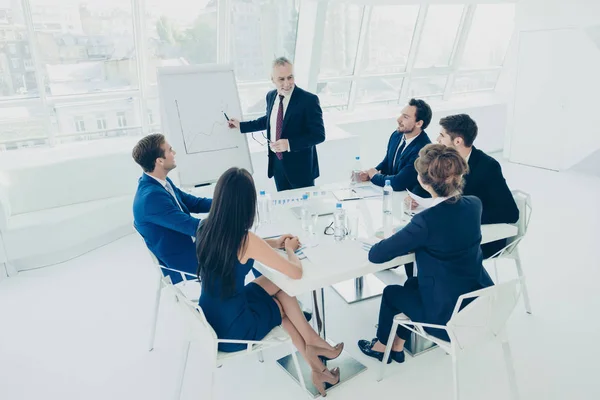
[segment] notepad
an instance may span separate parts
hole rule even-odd
[[[382,196],[383,192],[382,188],[374,186],[356,186],[358,187],[353,187],[336,190],[332,191],[334,195],[339,201],[354,200],[365,198]]]

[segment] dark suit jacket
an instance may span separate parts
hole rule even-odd
[[[481,200],[483,207],[481,219],[481,224],[508,223],[516,223],[519,218],[519,211],[511,192],[507,185],[502,173],[500,164],[493,158],[473,146],[471,154],[468,162],[469,168],[469,172],[465,177],[465,186],[463,192],[464,195],[475,196]],[[488,258],[505,246],[506,240],[504,239],[482,245],[484,258]],[[430,197],[430,195],[418,185],[414,192],[424,197]]]
[[[419,269],[418,286],[424,309],[424,322],[443,325],[447,323],[451,316],[459,296],[466,293],[493,285],[492,281],[482,265],[482,254],[480,249],[481,235],[481,223],[480,219],[482,207],[481,201],[475,196],[464,196],[455,203],[445,202],[416,214],[408,225],[389,238],[374,245],[369,252],[369,261],[376,263],[383,263],[410,252],[415,252],[417,265]]]
[[[150,176],[143,174],[139,181],[133,204],[134,226],[144,239],[147,246],[163,265],[169,268],[186,272],[196,275],[198,264],[194,243],[191,238],[196,236],[196,231],[200,220],[191,216],[189,212],[198,213],[206,213],[210,210],[212,199],[199,198],[184,192],[177,188],[168,177],[167,181],[172,185],[182,210],[178,206],[173,197],[160,183]],[[169,275],[174,283],[182,281],[180,274],[163,269],[164,275]]]
[[[319,169],[317,153],[315,146],[325,140],[325,133],[321,109],[318,97],[296,86],[293,91],[284,118],[281,138],[288,139],[291,151],[283,153],[282,162],[288,179],[292,185],[302,187],[305,182],[315,180],[319,175]],[[271,111],[277,96],[277,90],[272,90],[266,96],[266,115],[255,120],[240,122],[240,129],[242,133],[266,130],[268,139],[275,141],[276,133],[271,131],[270,122]],[[268,167],[268,178],[274,177],[274,164],[275,153],[268,151],[269,162]]]
[[[374,175],[371,181],[375,185],[383,187],[385,184],[385,180],[390,180],[393,191],[401,191],[406,189],[410,189],[418,185],[417,177],[417,173],[414,167],[414,163],[418,156],[419,151],[425,146],[431,142],[425,131],[421,132],[408,146],[407,145],[402,153],[398,152],[396,164],[394,169],[394,159],[398,146],[401,141],[403,135],[395,130],[391,136],[388,143],[386,155],[382,162],[375,168],[382,173]]]

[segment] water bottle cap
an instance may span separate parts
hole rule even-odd
[[[355,158],[356,160],[360,160],[360,156],[356,156]]]
[[[261,196],[265,195],[265,191],[263,190],[261,190],[260,193]]]
[[[308,194],[303,194],[302,198],[303,200],[307,200],[308,198]]]
[[[337,203],[336,206],[336,208],[342,208],[342,203]]]
[[[391,181],[389,180],[385,180],[385,185],[391,185]]]

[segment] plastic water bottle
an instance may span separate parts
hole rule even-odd
[[[271,196],[262,189],[259,196],[259,221],[261,225],[271,223],[271,207],[272,205]]]
[[[355,159],[354,165],[351,174],[351,184],[355,184],[360,182],[360,172],[362,171],[362,167],[359,156],[356,156]]]
[[[342,207],[342,203],[337,203],[336,208],[334,214],[334,238],[336,241],[340,241],[344,239],[346,228],[346,216],[345,211]]]
[[[309,221],[310,217],[308,209],[308,194],[306,193],[302,196],[300,214],[301,212],[301,219],[302,229],[306,231],[308,231],[309,227]]]
[[[391,186],[390,180],[386,180],[385,185],[383,189],[383,204],[382,208],[383,214],[383,222],[384,236],[387,238],[392,235],[392,227],[393,219],[392,210],[393,190]]]

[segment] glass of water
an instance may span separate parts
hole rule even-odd
[[[359,215],[356,213],[349,213],[347,217],[347,221],[348,239],[351,240],[357,240],[358,236],[359,222]]]
[[[312,246],[317,244],[317,231],[318,217],[319,217],[318,213],[310,213],[308,217],[308,226],[309,240]]]

